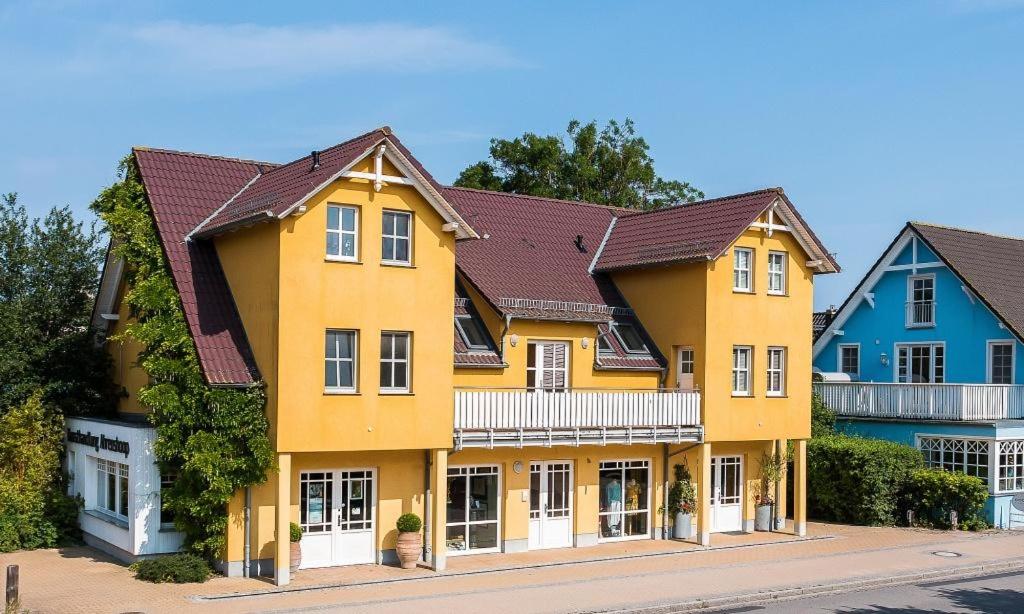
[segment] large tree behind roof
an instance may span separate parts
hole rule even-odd
[[[464,169],[455,182],[456,186],[537,196],[582,201],[645,210],[702,199],[704,193],[684,181],[665,179],[657,175],[645,138],[636,134],[634,123],[628,118],[622,123],[612,120],[601,130],[594,121],[584,124],[575,119],[570,122],[567,129],[568,141],[553,135],[543,136],[528,132],[514,139],[491,139],[489,160],[478,162]]]

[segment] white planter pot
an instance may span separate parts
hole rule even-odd
[[[772,515],[773,505],[757,505],[755,511],[755,530],[760,531],[771,531]]]
[[[693,533],[692,528],[692,518],[690,514],[678,512],[675,517],[673,527],[673,538],[678,539],[686,539],[692,537]]]

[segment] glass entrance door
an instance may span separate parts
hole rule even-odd
[[[742,458],[738,456],[712,457],[711,474],[711,496],[712,532],[738,531],[742,530]]]
[[[499,551],[500,517],[499,467],[495,466],[449,466],[447,480],[447,514],[446,539],[448,554],[453,555],[468,553]]]
[[[644,538],[650,536],[650,460],[624,460],[622,461],[601,461],[599,468],[599,539],[607,541]]]
[[[572,543],[572,503],[573,485],[572,465],[570,461],[539,461],[531,463],[529,543],[529,549],[570,547]]]
[[[342,470],[307,472],[300,473],[300,523],[303,529],[302,546],[303,551],[302,568],[372,563],[376,561],[375,534],[375,471],[371,469],[348,469]]]

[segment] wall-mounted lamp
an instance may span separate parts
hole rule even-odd
[[[880,359],[881,365],[886,368],[889,364],[889,359],[888,355],[884,352],[883,351],[880,355]]]
[[[513,347],[516,347],[518,343],[519,339],[518,335],[516,334],[512,334],[509,338],[510,345]]]
[[[584,350],[588,348],[590,343],[589,338],[585,337],[581,339],[581,346]]]

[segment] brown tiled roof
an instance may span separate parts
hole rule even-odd
[[[610,307],[626,307],[617,290],[605,276],[592,276],[588,269],[613,217],[622,211],[614,208],[575,202],[451,187],[445,187],[442,194],[480,235],[481,240],[458,242],[457,247],[457,267],[498,313],[526,318],[591,321],[607,321],[611,318]],[[575,245],[577,235],[582,237],[582,250]]]
[[[134,152],[161,240],[205,376],[211,385],[244,385],[254,383],[260,376],[214,246],[207,242],[184,242],[185,236],[223,202],[242,187],[257,171],[258,162],[136,147]]]
[[[454,336],[454,366],[459,367],[500,367],[504,366],[496,346],[487,329],[481,320],[479,313],[458,280],[456,280],[455,316],[468,316],[476,320],[487,339],[488,345],[486,349],[475,348],[471,349],[467,346],[456,325],[453,330]]]
[[[1024,294],[1024,239],[1008,237],[968,230],[916,222],[908,223],[945,264],[951,268],[982,301],[1019,337],[1024,338],[1024,303],[1021,299]]]
[[[791,211],[821,255],[838,271],[838,266],[806,225],[780,188],[769,188],[752,192],[679,205],[648,212],[637,212],[619,217],[594,266],[595,271],[611,271],[660,264],[702,261],[714,259],[722,255],[736,239],[774,203],[781,200]]]
[[[812,315],[812,335],[815,340],[818,338],[835,316],[836,312],[833,308],[828,310],[819,312],[814,312]]]

